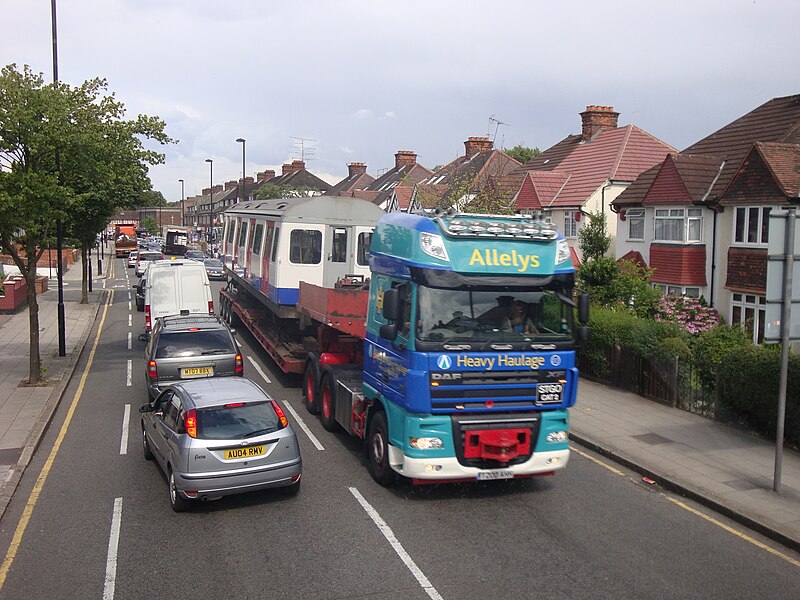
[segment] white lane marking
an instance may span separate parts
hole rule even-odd
[[[132,316],[130,313],[128,316],[128,326],[131,327],[132,325]],[[129,304],[129,311],[130,309],[130,302]]]
[[[272,383],[268,376],[265,373],[257,363],[251,356],[247,356],[248,359],[255,368],[266,382],[266,383],[270,384]]]
[[[130,301],[132,298],[130,290],[128,293],[128,300]]]
[[[132,360],[128,360],[127,363],[127,375],[126,382],[127,386],[131,386],[132,384]]]
[[[103,289],[106,289],[106,285],[107,279],[103,279],[102,286]]]
[[[122,507],[122,503],[123,499],[120,497],[115,499],[112,520],[108,549],[105,578],[104,585],[103,600],[112,600],[114,596],[116,577],[118,548],[121,523]]]
[[[127,349],[130,350],[132,349],[132,332],[128,332],[127,343]]]
[[[284,404],[298,424],[318,450],[323,451],[324,447],[314,435],[307,426],[302,419],[292,407],[288,401],[284,400],[283,402]]]
[[[130,301],[128,302],[128,306],[129,312],[132,308],[132,305]]]
[[[124,455],[127,454],[128,440],[128,436],[131,404],[126,404],[124,410],[122,429],[121,441],[120,448],[120,455]]]
[[[442,600],[441,596],[399,542],[391,529],[381,517],[377,511],[370,505],[355,487],[350,487],[349,490],[354,496],[373,521],[401,559],[417,580],[429,597],[435,600]]]

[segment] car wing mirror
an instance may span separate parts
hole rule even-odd
[[[147,413],[154,412],[154,406],[151,404],[148,403],[140,405],[140,406],[138,410],[139,413]]]
[[[142,333],[144,334],[139,334],[137,339],[140,341],[145,342],[149,342],[150,338],[150,335],[146,333]]]

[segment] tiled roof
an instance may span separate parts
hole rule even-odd
[[[449,184],[417,184],[414,188],[414,192],[413,199],[418,207],[424,209],[432,209],[440,207],[451,188]]]
[[[363,191],[378,192],[373,198],[372,202],[378,205],[384,204],[390,198],[394,188],[399,185],[408,185],[415,184],[429,177],[432,173],[430,170],[416,163],[394,168],[388,171],[368,185],[365,189],[356,191],[356,197],[364,197],[359,194]]]
[[[693,202],[714,202],[719,201],[753,147],[757,142],[791,145],[800,143],[800,94],[771,100],[680,152],[675,163],[681,176],[686,178],[685,183]],[[656,178],[650,173],[644,173],[641,181],[636,182],[618,196],[614,202],[615,206],[641,204]],[[792,175],[785,169],[791,169],[791,163],[777,168],[787,184]],[[773,154],[773,162],[792,161],[785,149],[780,151],[784,158],[779,159]],[[709,181],[715,164],[718,170]],[[762,153],[767,164],[771,161]],[[645,177],[650,179],[649,185]]]
[[[408,209],[414,194],[414,185],[397,185],[394,190],[395,196],[398,202],[399,209],[405,211]]]
[[[521,209],[540,209],[550,207],[571,176],[560,171],[531,171],[526,174],[517,198],[517,207]]]
[[[570,136],[519,168],[528,171],[557,171],[570,177],[564,186],[548,205],[566,207],[581,206],[608,180],[633,181],[644,171],[662,161],[669,152],[675,152],[673,148],[633,125],[602,131],[589,141],[581,142],[579,136]]]
[[[720,173],[723,162],[715,157],[683,155],[669,155],[659,167],[658,173],[645,193],[642,204],[646,205],[667,204],[680,204],[699,203],[706,198]]]
[[[331,188],[325,195],[340,195],[342,193],[357,189],[363,189],[369,186],[376,179],[367,173],[356,173],[351,176],[346,177],[333,186]]]
[[[787,197],[800,198],[800,144],[761,143],[757,143],[755,149],[760,153],[773,175],[775,180]]]

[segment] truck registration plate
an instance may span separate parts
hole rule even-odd
[[[537,386],[537,404],[548,404],[559,403],[562,401],[563,385],[559,383],[542,383]]]
[[[477,480],[481,481],[488,480],[508,479],[512,479],[514,475],[513,471],[509,469],[497,469],[499,470],[482,471],[477,474]]]

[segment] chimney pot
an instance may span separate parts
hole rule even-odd
[[[464,142],[465,146],[465,155],[467,159],[481,152],[493,150],[493,142],[487,137],[469,137],[467,141]]]
[[[365,163],[359,162],[354,162],[349,164],[348,165],[349,177],[353,177],[358,175],[365,174],[367,168]]]
[[[599,133],[606,130],[614,129],[618,127],[618,117],[620,113],[614,111],[612,106],[589,105],[584,112],[580,113],[582,120],[582,141],[587,141],[591,139]]]
[[[396,162],[395,166],[396,170],[406,166],[413,166],[416,162],[417,155],[414,151],[404,150],[399,150],[395,155]]]

